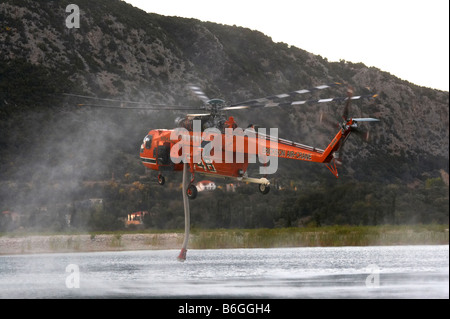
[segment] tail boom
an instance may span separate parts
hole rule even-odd
[[[352,131],[349,128],[340,130],[338,132],[325,150],[320,149],[285,140],[279,138],[278,144],[278,148],[275,150],[268,147],[266,149],[266,155],[271,156],[276,156],[280,158],[292,159],[320,163],[324,163],[331,172],[338,178],[338,174],[336,166],[336,160],[334,155],[341,147]]]

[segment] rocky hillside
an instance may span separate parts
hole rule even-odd
[[[415,86],[380,70],[349,62],[331,63],[320,57],[282,43],[273,43],[270,38],[258,32],[242,28],[201,22],[193,19],[170,18],[146,13],[120,1],[80,1],[80,28],[68,29],[65,25],[67,1],[50,2],[46,1],[4,1],[0,6],[2,67],[6,69],[18,60],[47,69],[51,78],[57,77],[66,86],[54,88],[59,91],[76,91],[99,96],[118,97],[164,103],[194,103],[185,88],[186,83],[200,83],[211,96],[217,96],[233,102],[337,81],[355,86],[357,93],[375,92],[380,95],[376,101],[357,104],[354,114],[380,117],[384,121],[379,128],[381,143],[388,152],[396,154],[404,152],[414,156],[420,153],[435,156],[448,156],[448,93]],[[286,115],[290,114],[289,120],[298,128],[291,134],[295,137],[307,135],[317,123],[317,118],[304,108],[279,112],[279,121],[286,121]],[[9,102],[9,91],[3,95],[2,103]],[[344,94],[345,88],[338,92],[326,92],[321,94]]]
[[[351,114],[357,117],[368,116],[380,118],[382,122],[369,126],[373,143],[365,144],[352,137],[346,146],[346,165],[340,170],[343,178],[390,183],[423,183],[426,178],[448,178],[449,146],[449,93],[417,86],[378,69],[347,61],[333,62],[283,43],[276,43],[262,33],[239,27],[222,25],[195,20],[149,14],[119,0],[77,1],[80,11],[80,28],[66,28],[68,1],[20,0],[5,0],[0,3],[0,122],[1,126],[0,149],[3,181],[35,182],[29,188],[52,191],[53,196],[63,197],[75,193],[80,182],[90,178],[109,178],[112,174],[122,177],[125,173],[142,174],[142,168],[136,159],[140,142],[150,128],[170,128],[179,114],[166,111],[126,113],[121,111],[83,110],[76,107],[78,101],[60,94],[73,93],[100,97],[168,104],[199,105],[199,101],[185,88],[188,83],[197,83],[210,96],[234,102],[336,82],[343,83],[342,87],[323,91],[300,98],[345,96],[345,85],[353,86],[357,94],[378,93],[376,100],[354,101]],[[337,129],[319,124],[319,112],[338,120],[343,108],[343,104],[330,103],[318,105],[262,110],[247,110],[233,113],[242,127],[254,123],[279,129],[279,136],[322,148],[328,144]],[[284,164],[289,170],[280,170],[279,178],[315,180],[328,170],[322,167],[317,171],[306,165],[295,166],[291,163]],[[10,184],[2,197],[7,198],[11,188]],[[27,195],[21,195],[20,200],[28,200]]]

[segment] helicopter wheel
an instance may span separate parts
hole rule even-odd
[[[158,175],[157,180],[159,184],[160,186],[161,184],[161,186],[165,184],[165,180],[164,176],[160,175]]]
[[[263,195],[267,194],[270,190],[270,186],[265,184],[259,184],[259,190]]]
[[[198,193],[197,187],[195,185],[191,184],[190,184],[187,189],[186,191],[188,198],[192,200],[196,198]]]

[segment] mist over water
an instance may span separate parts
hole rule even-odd
[[[58,254],[0,256],[0,298],[216,298],[428,298],[449,298],[449,245],[437,246],[330,247],[267,249],[189,250],[186,261],[182,263],[176,260],[179,251],[172,250]],[[68,265],[79,266],[78,288],[68,288],[67,281],[74,274],[65,270]]]
[[[2,210],[16,212],[21,215],[21,226],[30,231],[51,230],[60,230],[67,225],[64,215],[72,214],[78,203],[93,198],[103,198],[102,188],[98,187],[94,190],[85,185],[88,181],[109,181],[114,177],[122,179],[126,172],[144,172],[144,168],[138,159],[140,143],[153,123],[149,114],[125,113],[120,110],[103,110],[77,109],[72,106],[77,103],[72,101],[67,108],[62,106],[51,110],[29,111],[11,122],[17,124],[9,129],[7,142],[17,149],[15,157],[6,162],[2,169],[2,178],[0,182],[0,201]],[[16,224],[9,227],[2,227],[2,232],[16,229]]]

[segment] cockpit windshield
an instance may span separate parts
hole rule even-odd
[[[148,135],[144,138],[144,142],[143,140],[146,149],[151,149],[152,140],[153,136],[152,135]]]

